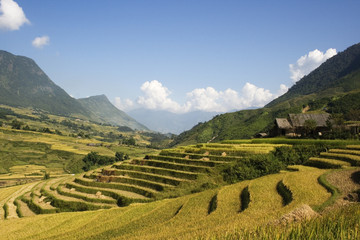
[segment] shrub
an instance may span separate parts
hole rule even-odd
[[[292,193],[290,189],[285,185],[284,185],[283,181],[279,181],[276,187],[276,188],[278,192],[281,196],[283,200],[283,205],[285,206],[289,204],[293,199]]]
[[[305,163],[310,159],[308,158],[313,157],[319,155],[321,151],[322,152],[327,151],[328,149],[324,144],[310,145],[304,145],[300,144],[302,145],[296,145],[292,147],[286,146],[276,147],[273,153],[274,156],[281,162],[285,165],[300,165]]]
[[[102,156],[95,152],[90,152],[90,153],[86,155],[83,159],[85,166],[83,166],[83,170],[86,171],[88,171],[94,166],[109,165],[115,162],[115,158],[104,156]]]
[[[285,166],[279,161],[271,154],[264,155],[254,155],[240,160],[222,170],[223,180],[230,183],[257,178],[268,174],[277,173]]]
[[[122,152],[116,152],[115,155],[115,161],[122,161],[130,159],[129,155]]]
[[[240,200],[241,204],[239,213],[240,212],[241,212],[248,208],[250,201],[250,196],[249,187],[247,187],[249,186],[245,187],[242,191],[240,195]]]
[[[209,214],[216,210],[217,206],[217,194],[215,194],[211,199],[209,203],[208,211],[208,215]]]
[[[128,206],[132,201],[128,198],[122,196],[119,196],[118,200],[117,198],[117,205],[121,207]]]
[[[8,216],[9,212],[9,208],[7,203],[6,202],[3,206],[4,212],[4,218],[5,220]]]

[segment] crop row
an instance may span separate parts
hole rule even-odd
[[[142,195],[146,197],[151,198],[155,197],[155,192],[152,190],[143,188],[138,186],[125,184],[105,183],[93,181],[89,181],[85,179],[77,178],[74,180],[77,184],[78,183],[85,186],[90,186],[102,188],[106,188],[122,190],[136,193]]]
[[[203,159],[201,160],[209,159],[210,161],[214,161],[227,162],[236,161],[242,158],[243,157],[233,156],[226,156],[212,155],[208,155],[204,156],[204,154],[191,153],[187,153],[183,152],[173,151],[173,149],[164,149],[166,150],[162,150],[159,155],[164,156],[176,157],[180,158],[197,159]]]
[[[111,169],[104,169],[102,173],[104,175],[124,176],[129,176],[135,178],[147,180],[156,182],[175,186],[179,185],[182,181],[185,181],[183,179],[168,177],[166,176],[149,173],[144,172],[127,170]],[[94,178],[96,178],[96,175],[94,175]]]
[[[115,168],[125,170],[129,170],[156,174],[168,176],[184,179],[193,180],[197,179],[197,174],[195,173],[170,169],[163,168],[159,167],[146,166],[142,165],[128,164],[121,164],[117,165],[114,165]]]
[[[307,165],[323,169],[333,169],[345,167],[349,166],[351,165],[347,162],[346,162],[339,160],[332,159],[321,157],[323,158],[316,157],[312,157],[308,160]]]
[[[205,158],[197,160],[185,159],[187,158],[174,157],[159,155],[148,155],[149,159],[157,160],[166,161],[183,164],[190,165],[203,166],[210,167],[214,167],[215,165],[223,163],[223,162],[216,161],[212,161],[208,158]]]
[[[320,155],[320,156],[328,158],[331,158],[348,162],[352,165],[355,166],[360,166],[360,156],[358,156],[350,154],[344,154],[332,153],[322,152]]]

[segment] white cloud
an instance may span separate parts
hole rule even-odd
[[[144,94],[137,99],[137,106],[132,103],[127,105],[118,98],[115,101],[115,105],[122,110],[129,108],[128,106],[135,107],[141,107],[148,109],[159,110],[165,110],[176,113],[182,113],[194,111],[221,112],[227,112],[227,111],[244,109],[252,107],[262,107],[270,101],[287,91],[287,87],[283,83],[277,93],[278,94],[273,94],[268,90],[256,86],[250,83],[246,83],[243,87],[240,92],[234,90],[229,88],[224,91],[218,91],[212,87],[194,89],[186,94],[186,102],[182,105],[178,103],[170,98],[171,92],[157,80],[145,82],[141,87],[142,93]]]
[[[47,36],[43,36],[41,37],[37,37],[32,41],[32,45],[37,48],[43,48],[44,46],[49,44],[50,42],[50,38]]]
[[[296,82],[299,80],[304,76],[308,74],[319,66],[328,59],[337,54],[337,53],[336,49],[330,48],[324,53],[316,49],[303,56],[299,58],[295,64],[289,64],[289,69],[291,74],[290,78],[294,81],[292,82]]]
[[[134,102],[129,99],[125,99],[124,101],[119,97],[115,97],[115,103],[114,103],[117,108],[121,110],[126,111],[132,109],[134,105]]]
[[[159,110],[166,110],[172,112],[183,112],[184,110],[178,103],[172,100],[169,96],[171,92],[157,80],[152,80],[151,82],[147,81],[141,86],[141,90],[144,94],[145,95],[139,97],[137,101],[138,104],[148,109]]]
[[[223,107],[220,105],[218,101],[221,97],[222,93],[217,91],[213,88],[212,87],[208,87],[206,88],[194,89],[194,90],[188,93],[187,94],[187,98],[189,99],[186,105],[187,106],[187,110],[191,110],[212,111],[219,111],[219,112],[223,111]]]
[[[15,1],[11,0],[0,0],[0,29],[7,30],[19,30],[20,27],[24,24],[30,24],[30,22],[26,17],[22,9]]]

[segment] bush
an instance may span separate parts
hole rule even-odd
[[[279,181],[276,187],[276,188],[278,192],[281,196],[283,200],[283,205],[285,206],[289,204],[293,199],[292,193],[290,189],[285,185],[284,185],[283,181]]]
[[[267,154],[265,155],[256,155],[250,156],[241,160],[236,161],[236,163],[223,169],[222,173],[224,181],[230,183],[257,178],[268,174],[277,173],[285,167],[282,163],[275,158],[273,154]]]
[[[209,203],[208,211],[208,215],[209,214],[216,210],[217,206],[217,194],[215,194],[211,199]]]
[[[240,212],[241,212],[248,208],[250,201],[250,194],[248,186],[246,187],[242,190],[242,191],[240,195],[240,200],[241,204],[239,213]]]
[[[88,171],[94,166],[109,165],[114,163],[115,162],[115,158],[104,156],[102,156],[95,152],[90,152],[90,153],[86,155],[83,159],[83,161],[85,165],[82,169],[85,171]]]
[[[5,220],[8,216],[9,212],[9,208],[6,202],[3,206],[4,212],[4,218]]]
[[[117,205],[121,207],[128,206],[132,201],[129,199],[125,197],[121,196],[120,196],[117,201]]]
[[[130,159],[129,155],[122,152],[116,152],[115,155],[115,161],[122,161]]]
[[[288,146],[286,146],[276,147],[273,153],[276,159],[283,163],[285,165],[300,165],[304,164],[308,161],[310,157],[318,156],[321,152],[327,151],[328,149],[324,144],[310,145],[304,145],[300,144],[302,145],[296,145],[292,147]]]

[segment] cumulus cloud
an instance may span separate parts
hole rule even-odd
[[[20,27],[24,24],[30,24],[30,21],[26,18],[25,14],[22,9],[15,1],[11,0],[0,0],[0,29],[7,30],[19,30]]]
[[[43,48],[44,46],[49,44],[50,42],[50,38],[47,36],[43,36],[41,37],[37,37],[32,41],[32,45],[37,48]]]
[[[187,98],[188,100],[186,104],[186,105],[188,109],[186,110],[193,110],[210,111],[208,112],[213,111],[217,109],[220,112],[223,108],[219,102],[218,102],[221,97],[222,93],[217,91],[213,88],[212,87],[208,87],[206,88],[201,88],[195,89],[187,94]]]
[[[303,56],[300,57],[295,64],[289,64],[289,69],[291,74],[290,78],[294,81],[292,82],[296,82],[299,80],[304,76],[308,74],[319,66],[328,59],[337,54],[337,53],[336,49],[330,48],[324,53],[316,49]]]
[[[169,89],[162,85],[162,83],[156,80],[145,82],[141,87],[142,93],[144,94],[137,99],[137,106],[139,106],[147,109],[160,110],[165,110],[176,113],[184,113],[194,111],[221,112],[227,112],[227,111],[244,109],[252,107],[262,107],[270,101],[287,91],[287,87],[282,84],[276,95],[270,92],[270,91],[247,82],[239,92],[230,88],[223,91],[218,91],[212,87],[200,88],[195,89],[186,94],[186,101],[182,105],[171,99],[171,93]],[[115,101],[115,105],[122,110],[127,109],[123,102],[119,98]],[[133,104],[131,107],[135,107]]]
[[[139,97],[137,101],[138,104],[148,109],[159,110],[166,110],[172,112],[182,112],[184,111],[180,105],[176,102],[172,100],[169,96],[172,93],[166,87],[162,85],[162,83],[156,80],[152,80],[154,81],[148,81],[144,83],[141,87],[141,91],[142,91],[144,95]]]
[[[132,109],[134,106],[134,102],[129,99],[121,100],[121,98],[119,97],[115,97],[115,106],[119,109],[125,111]]]

